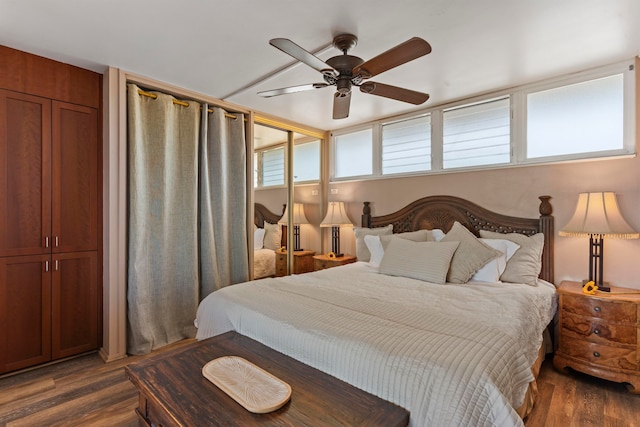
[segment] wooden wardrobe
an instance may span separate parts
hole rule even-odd
[[[0,374],[98,349],[101,338],[101,266],[102,136],[101,126],[102,76],[96,73],[5,47],[0,46]]]

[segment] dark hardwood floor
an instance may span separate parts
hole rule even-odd
[[[145,356],[135,356],[105,365],[97,354],[90,354],[75,359],[47,366],[0,379],[0,426],[138,426],[134,410],[137,405],[137,391],[124,375],[124,366]],[[629,394],[623,385],[600,380],[574,372],[568,375],[555,371],[550,360],[545,360],[539,378],[539,395],[532,413],[524,423],[528,427],[636,426],[640,427],[640,395]],[[185,344],[179,343],[168,348]]]

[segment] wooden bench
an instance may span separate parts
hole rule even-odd
[[[141,425],[168,426],[315,426],[407,426],[410,415],[405,409],[359,389],[237,333],[229,332],[224,334],[205,340],[128,365],[125,370],[128,377],[139,391],[139,406],[136,410],[140,418]],[[209,361],[218,357],[231,355],[240,356],[289,384],[292,389],[291,400],[277,411],[265,414],[253,414],[245,409],[202,375],[202,367]]]

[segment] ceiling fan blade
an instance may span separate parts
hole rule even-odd
[[[333,119],[340,119],[347,118],[349,115],[351,92],[346,94],[342,94],[337,91],[334,96],[333,113]]]
[[[417,105],[421,104],[428,100],[429,96],[428,94],[399,87],[375,82],[365,82],[360,87],[361,92],[393,99]]]
[[[258,95],[265,97],[271,97],[280,95],[293,93],[323,88],[329,85],[326,83],[314,83],[312,84],[308,84],[296,86],[282,88],[271,90],[266,91],[258,92]]]
[[[354,76],[361,75],[362,78],[370,78],[390,69],[398,66],[430,53],[431,47],[428,42],[418,37],[414,37],[398,45],[369,60],[354,68],[352,72]]]
[[[288,39],[284,38],[274,38],[269,41],[270,44],[275,47],[303,63],[315,69],[323,74],[328,74],[334,76],[338,74],[333,68],[314,55]]]

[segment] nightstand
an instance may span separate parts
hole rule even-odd
[[[313,257],[314,266],[314,270],[316,271],[334,267],[339,266],[345,265],[357,261],[357,258],[353,256],[345,255],[341,257],[334,258],[330,258],[326,255],[317,255]]]
[[[640,394],[640,295],[638,290],[622,288],[611,286],[611,293],[599,292],[595,295],[587,295],[582,293],[582,283],[563,281],[559,287],[559,344],[554,356],[553,364],[557,369],[562,370],[568,367],[593,376],[617,382],[628,383],[627,389],[633,393]]]
[[[316,251],[304,250],[302,251],[294,251],[294,270],[291,274],[300,274],[314,271],[314,262],[313,257]],[[287,276],[287,252],[276,251],[276,277]]]

